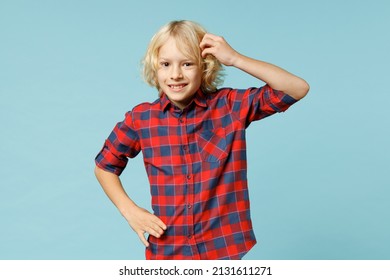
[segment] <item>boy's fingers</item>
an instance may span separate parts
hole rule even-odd
[[[148,230],[149,234],[150,234],[158,238],[161,237],[161,236],[164,232],[163,228],[159,225],[157,224],[153,224]]]
[[[206,34],[203,38],[200,44],[200,46],[201,48],[209,46],[213,46],[217,44],[225,43],[226,42],[223,37],[218,36],[210,34]]]
[[[164,222],[163,222],[159,219],[157,218],[156,222],[155,220],[156,223],[161,229],[166,230],[167,228],[167,227]]]
[[[201,42],[199,46],[200,46],[201,50],[202,49],[208,48],[214,45],[214,40],[210,39],[204,38]]]
[[[213,41],[211,39],[204,37],[200,43],[200,46],[203,46],[211,43]]]
[[[160,238],[161,236],[161,234],[154,230],[150,230],[148,233],[153,236],[157,238]]]
[[[217,39],[221,37],[210,33],[206,33],[203,38],[204,39],[206,39],[219,40]]]
[[[159,229],[166,230],[167,227],[166,226],[162,220],[156,216],[154,214],[153,217],[151,220],[152,225],[154,229],[159,230]]]
[[[202,57],[205,58],[206,58],[206,56],[210,54],[210,55],[214,55],[214,49],[210,48],[207,48],[203,50],[201,54]]]
[[[144,232],[139,232],[138,235],[141,241],[145,246],[146,247],[150,246],[149,245],[149,244],[144,235]]]

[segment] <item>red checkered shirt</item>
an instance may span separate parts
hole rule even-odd
[[[247,164],[245,131],[251,122],[285,110],[297,100],[266,85],[260,88],[253,88],[242,90],[223,88],[212,94],[205,94],[199,90],[195,95],[193,100],[183,111],[174,106],[164,94],[153,103],[142,103],[127,113],[124,120],[116,125],[95,160],[98,167],[120,175],[129,160],[142,151],[144,163],[150,184],[153,212],[168,226],[161,238],[149,237],[150,246],[146,248],[146,259],[240,259],[255,245],[256,241],[252,226],[247,184]]]

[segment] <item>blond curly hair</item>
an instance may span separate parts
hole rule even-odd
[[[201,55],[201,50],[199,45],[204,36],[207,32],[202,26],[195,22],[186,20],[182,20],[178,21],[172,21],[160,28],[160,29],[152,38],[150,42],[145,55],[142,61],[143,78],[149,85],[157,88],[161,95],[161,90],[159,86],[157,78],[158,60],[159,51],[162,46],[168,39],[172,37],[176,40],[177,46],[184,55],[194,61],[202,71],[202,75],[201,88],[203,92],[208,93],[215,92],[218,86],[222,84],[223,80],[222,65],[213,55],[207,55],[204,59]]]

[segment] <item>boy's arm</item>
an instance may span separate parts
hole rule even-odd
[[[204,57],[209,54],[214,56],[223,64],[227,66],[233,66],[261,80],[274,89],[282,91],[289,95],[295,99],[298,100],[304,97],[309,90],[309,86],[306,81],[294,75],[279,67],[269,63],[247,57],[237,52],[221,37],[211,34],[206,34],[200,44],[203,58]]]
[[[127,221],[132,228],[137,234],[144,245],[148,248],[149,244],[143,234],[147,233],[158,238],[163,234],[166,229],[166,225],[156,216],[144,209],[139,207],[129,198],[124,189],[118,175],[106,171],[96,166],[95,169],[95,174],[104,191]]]

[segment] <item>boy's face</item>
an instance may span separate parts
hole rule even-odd
[[[157,78],[161,91],[165,93],[171,102],[181,109],[183,109],[190,103],[198,89],[200,88],[201,84],[202,72],[195,61],[187,57],[177,48],[175,39],[171,37],[165,44],[163,44],[159,51],[158,58]]]

